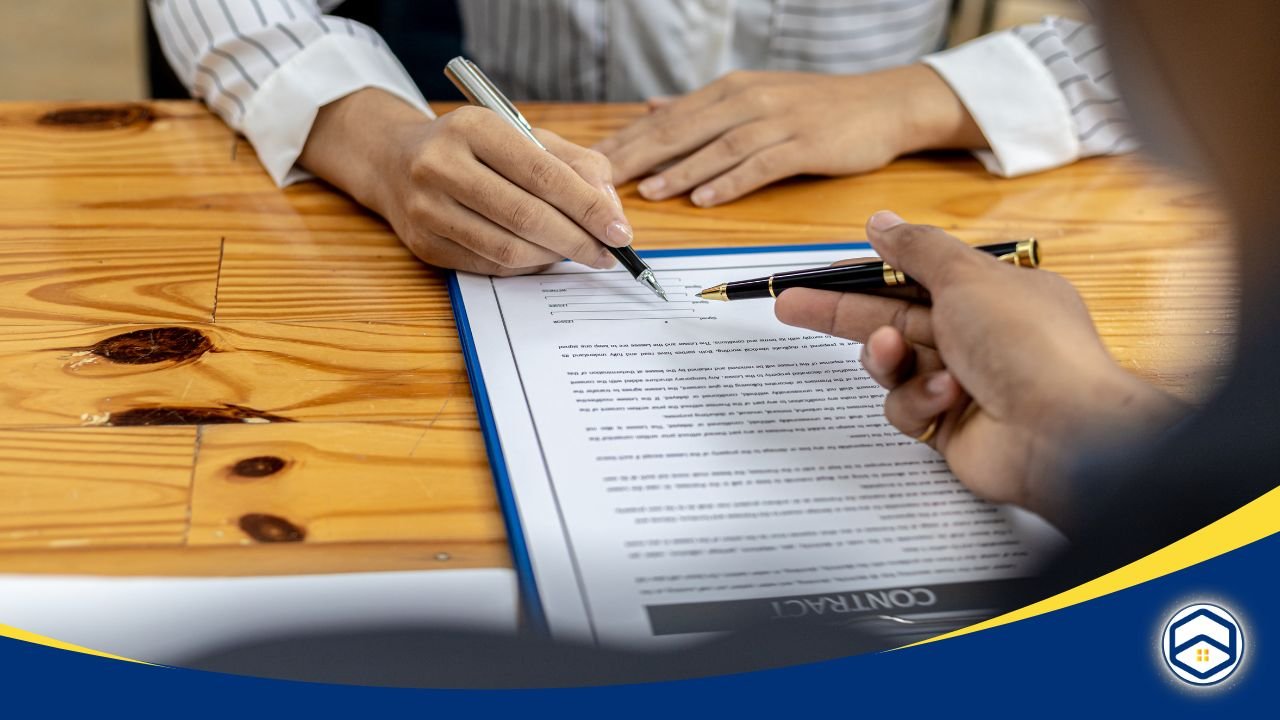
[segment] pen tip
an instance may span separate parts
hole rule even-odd
[[[701,290],[697,295],[701,299],[707,300],[728,301],[727,289],[725,284],[721,284]]]
[[[651,271],[646,271],[640,275],[638,279],[655,294],[666,302],[670,301],[663,287],[657,281]]]

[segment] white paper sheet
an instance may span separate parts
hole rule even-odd
[[[862,615],[971,611],[982,590],[1028,575],[1063,538],[1039,518],[979,501],[961,486],[934,451],[898,434],[882,417],[883,391],[860,369],[858,345],[780,324],[769,301],[713,303],[696,298],[698,288],[790,268],[813,266],[869,251],[819,251],[661,257],[650,262],[673,302],[658,301],[621,271],[601,272],[566,263],[537,276],[500,279],[462,275],[459,281],[542,603],[553,634],[614,645],[657,647],[744,625],[820,615],[852,620]]]
[[[176,665],[201,654],[288,633],[370,630],[410,626],[516,632],[518,604],[514,573],[503,569],[478,569],[236,578],[127,578],[0,575],[0,623],[99,651],[154,663]]]

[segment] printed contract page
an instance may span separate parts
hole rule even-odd
[[[870,250],[808,251],[657,257],[651,262],[672,302],[662,302],[621,271],[595,272],[567,262],[541,275],[499,279],[459,276],[538,584],[553,630],[571,619],[577,633],[604,644],[651,647],[751,625],[821,618],[852,620],[866,614],[940,613],[981,608],[1016,580],[1030,575],[1063,538],[1038,517],[978,500],[960,484],[933,450],[900,434],[883,418],[884,391],[861,369],[858,344],[783,325],[774,318],[772,300],[714,303],[697,298],[699,288],[869,254]]]

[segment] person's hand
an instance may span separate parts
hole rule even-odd
[[[1057,522],[1065,515],[1057,482],[1065,455],[1103,434],[1117,435],[1161,425],[1182,411],[1179,402],[1125,372],[1109,356],[1078,293],[1064,278],[1051,272],[1018,268],[976,251],[938,228],[907,224],[891,212],[876,213],[867,226],[869,240],[886,262],[912,277],[930,292],[932,306],[869,295],[801,289],[784,290],[776,301],[776,315],[783,322],[863,342],[862,363],[868,374],[889,391],[883,408],[888,421],[907,436],[920,437],[938,420],[930,445],[940,451],[958,478],[982,498],[1025,506]]]
[[[467,106],[432,120],[382,90],[360,91],[325,108],[313,127],[301,159],[303,165],[342,188],[389,221],[402,241],[421,259],[437,266],[495,275],[509,275],[536,271],[565,257],[593,267],[608,268],[616,262],[605,246],[629,245],[633,235],[611,181],[611,166],[603,156],[542,129],[534,132],[550,152],[540,149],[490,110]]]
[[[638,190],[645,199],[661,200],[690,192],[693,204],[706,208],[733,200],[772,182],[797,174],[846,175],[879,169],[901,155],[926,149],[986,147],[985,138],[948,85],[927,66],[916,65],[862,75],[846,76],[773,72],[736,72],[678,99],[665,98],[650,102],[651,113],[595,147],[613,162],[615,182],[622,183],[646,175]],[[677,161],[656,174],[656,168]]]

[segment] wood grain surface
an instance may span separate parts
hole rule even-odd
[[[196,575],[277,574],[508,565],[504,533],[441,272],[412,258],[382,221],[319,181],[278,190],[261,170],[250,146],[194,102],[139,104],[0,103],[0,417],[0,572]],[[993,178],[965,154],[906,157],[880,173],[849,179],[795,179],[721,208],[702,211],[683,198],[652,204],[621,188],[640,248],[780,244],[862,240],[865,217],[887,207],[915,222],[935,223],[974,243],[1034,235],[1042,240],[1045,268],[1062,273],[1080,288],[1108,345],[1124,367],[1194,402],[1206,396],[1230,364],[1236,304],[1228,230],[1210,192],[1134,157],[1090,160],[1053,172],[1012,180]],[[531,105],[524,110],[532,122],[589,145],[644,111],[638,106]]]

